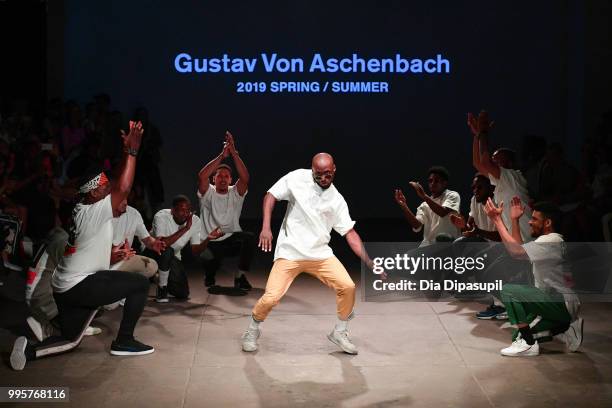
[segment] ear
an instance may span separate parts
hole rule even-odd
[[[336,172],[336,165],[334,164],[333,168],[333,172]]]
[[[548,228],[552,228],[552,220],[550,219],[545,219],[544,222],[544,227]]]

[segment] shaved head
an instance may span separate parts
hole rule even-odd
[[[333,181],[336,169],[333,158],[330,154],[326,153],[318,153],[313,157],[312,162],[312,166],[313,178],[316,184],[318,184],[321,188],[326,189],[331,186]]]
[[[334,166],[334,162],[333,158],[330,154],[322,152],[315,155],[312,160],[312,167],[316,169],[320,169],[329,168]]]

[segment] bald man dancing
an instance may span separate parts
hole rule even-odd
[[[289,202],[279,235],[274,256],[274,263],[268,278],[264,295],[257,302],[252,312],[252,317],[248,328],[242,337],[242,350],[248,352],[257,351],[257,340],[260,335],[259,325],[287,291],[292,282],[300,273],[305,272],[312,275],[336,291],[338,322],[327,338],[348,354],[357,354],[357,349],[348,337],[348,321],[352,318],[355,299],[355,285],[345,268],[335,256],[328,245],[332,228],[346,239],[353,252],[371,269],[373,263],[365,251],[360,237],[353,228],[355,223],[350,217],[348,207],[344,199],[332,183],[334,179],[336,168],[332,156],[326,153],[319,153],[312,158],[312,169],[301,169],[290,172],[275,183],[266,193],[263,203],[263,224],[258,246],[265,252],[269,252],[272,247],[271,215],[276,201],[285,200]]]

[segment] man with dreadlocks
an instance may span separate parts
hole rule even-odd
[[[62,335],[51,337],[34,346],[30,345],[25,337],[20,337],[15,341],[10,359],[13,369],[22,371],[27,361],[72,350],[78,346],[86,329],[95,315],[98,307],[126,298],[121,322],[116,340],[112,342],[110,353],[114,355],[140,355],[152,353],[155,349],[134,339],[133,334],[135,326],[142,313],[147,298],[149,282],[142,274],[110,270],[110,260],[113,236],[112,218],[122,201],[127,198],[132,186],[136,165],[136,159],[141,142],[143,130],[141,122],[130,122],[129,134],[123,133],[123,155],[117,180],[111,183],[103,172],[98,172],[84,179],[79,191],[81,199],[73,211],[68,241],[64,253],[53,275],[52,281],[54,296],[59,312],[59,322]]]

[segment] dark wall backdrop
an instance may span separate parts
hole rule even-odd
[[[519,149],[522,136],[529,132],[571,145],[578,145],[582,103],[568,100],[568,93],[582,95],[583,71],[567,62],[581,53],[582,42],[574,40],[583,23],[561,0],[495,2],[480,0],[466,2],[448,1],[417,2],[397,1],[221,2],[191,1],[126,1],[85,2],[70,0],[64,2],[64,97],[86,102],[99,91],[111,94],[113,106],[128,114],[137,106],[146,105],[164,140],[162,169],[168,201],[177,193],[195,194],[197,170],[220,152],[224,131],[229,128],[236,137],[237,146],[253,177],[243,215],[252,219],[260,215],[262,195],[275,180],[292,169],[309,166],[311,155],[322,150],[334,154],[338,168],[336,184],[347,200],[355,219],[398,216],[391,194],[395,186],[409,190],[408,180],[425,180],[428,166],[443,163],[451,172],[451,188],[461,191],[464,209],[469,203],[469,185],[474,171],[471,165],[471,138],[465,123],[466,112],[487,108],[496,121],[493,145],[505,145]],[[407,57],[428,58],[440,53],[451,61],[451,75],[377,74],[179,74],[173,68],[174,57],[182,51],[198,57],[217,57],[224,53],[251,58],[265,52],[308,59],[316,52],[335,57],[350,56],[354,51],[365,57],[393,57],[397,52]],[[235,83],[242,80],[315,80],[377,80],[390,82],[390,94],[236,94]],[[420,203],[413,191],[405,191],[412,208]]]

